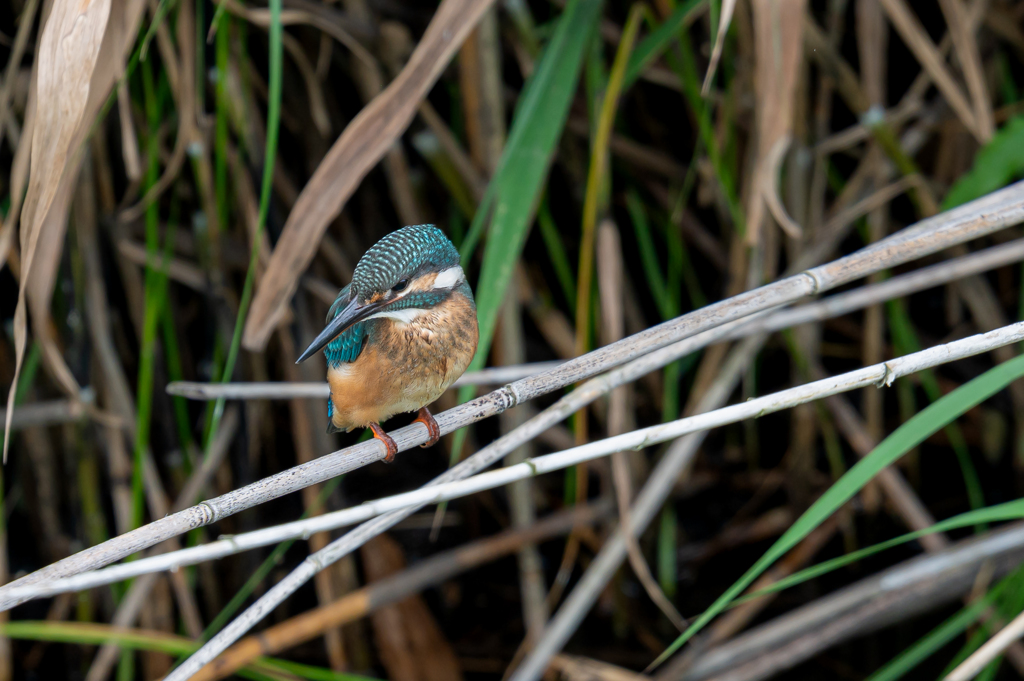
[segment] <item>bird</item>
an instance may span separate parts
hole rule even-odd
[[[296,361],[297,365],[324,349],[330,393],[328,401],[328,433],[367,428],[388,448],[384,462],[393,462],[398,446],[379,424],[397,414],[415,411],[430,435],[422,447],[434,445],[441,435],[438,425],[427,407],[464,373],[475,354],[479,336],[475,299],[460,264],[460,254],[441,229],[431,224],[406,226],[384,236],[359,259],[349,284],[342,289],[327,314],[326,326]]]

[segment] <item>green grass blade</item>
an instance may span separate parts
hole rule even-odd
[[[654,661],[653,666],[659,665],[706,625],[714,617],[728,607],[731,602],[773,563],[817,527],[863,488],[879,471],[895,462],[905,453],[965,412],[1006,387],[1014,380],[1024,375],[1024,355],[995,367],[946,395],[923,410],[897,429],[826,491],[760,559]]]
[[[533,212],[542,191],[552,153],[562,132],[575,91],[586,46],[599,18],[602,4],[599,0],[571,0],[566,7],[533,75],[526,87],[522,102],[517,110],[507,144],[488,192],[493,198],[494,208],[476,291],[480,336],[478,348],[471,370],[484,366],[495,327],[498,310],[502,302],[514,267],[522,250]],[[473,248],[473,236],[486,216],[488,200],[485,195],[463,247],[464,259]]]
[[[991,638],[997,631],[993,629],[993,625],[998,623],[986,619],[979,622],[979,626],[969,635],[966,642],[947,664],[939,678],[944,678]],[[995,602],[997,615],[1004,617],[1008,620],[1013,618],[1020,610],[1014,611],[1008,615],[1006,594],[1019,593],[1024,587],[1024,567],[1021,567],[1003,579],[997,587],[1002,592],[997,594]]]
[[[952,422],[944,429],[956,456],[960,467],[970,505],[974,509],[982,508],[985,504],[982,484],[970,456],[966,441],[958,425]],[[897,353],[901,355],[917,352],[922,349],[903,300],[891,300],[886,306],[894,345]],[[929,400],[933,403],[941,397],[941,389],[933,370],[925,370],[919,373],[921,384]]]
[[[0,624],[0,635],[14,639],[86,645],[101,645],[112,642],[125,649],[160,652],[172,655],[187,655],[197,651],[201,644],[182,637],[169,634],[156,635],[151,632],[80,623],[49,621],[14,621]],[[284,671],[312,681],[374,681],[366,677],[339,673],[329,670],[272,658],[259,658],[251,664],[235,673],[244,678],[276,681],[279,677],[274,671]]]
[[[261,667],[277,669],[313,681],[376,681],[368,677],[340,672],[281,659],[264,660]]]
[[[570,2],[554,25],[550,39],[533,73],[524,84],[512,118],[512,124],[501,158],[475,215],[468,234],[460,248],[461,260],[468,262],[482,236],[495,201],[508,183],[514,183],[516,177],[536,178],[538,186],[546,175],[547,161],[561,133],[576,86],[589,33],[593,30],[600,13],[601,0],[576,0]],[[532,149],[544,161],[539,171],[527,162]],[[573,22],[582,20],[586,23],[574,27]],[[507,171],[512,179],[503,179]],[[579,29],[571,37],[574,28]]]
[[[742,236],[745,232],[745,219],[736,188],[737,184],[735,176],[723,160],[720,146],[711,121],[711,107],[707,106],[701,94],[701,78],[698,72],[696,59],[691,41],[685,28],[677,32],[680,47],[679,51],[667,51],[666,56],[667,62],[680,79],[684,96],[693,112],[698,124],[699,139],[706,151],[728,206],[734,229]]]
[[[961,610],[909,648],[903,651],[895,658],[871,675],[866,681],[896,681],[962,633],[991,605],[1006,583],[1006,579],[1001,584],[988,592],[985,596],[969,606]]]
[[[1019,98],[1019,91],[1010,64],[1004,51],[1000,50],[995,53],[998,74],[999,88],[1004,104],[1009,105],[1017,102]]]
[[[166,304],[162,309],[161,327],[163,338],[168,376],[171,382],[183,380],[183,373],[176,327],[172,308]],[[192,435],[188,411],[187,400],[179,396],[172,396],[172,403],[186,473],[191,473],[191,462],[187,453],[194,447],[194,440]]]
[[[701,10],[706,0],[689,0],[679,6],[653,31],[645,38],[638,43],[627,65],[623,85],[624,90],[634,84],[647,67],[666,50],[675,36],[693,21],[698,11]]]
[[[140,53],[140,57],[143,61],[147,59],[149,46],[156,33],[157,29],[162,25],[166,17],[176,0],[160,0],[151,22],[142,41]]]
[[[638,192],[631,188],[625,194],[626,206],[632,222],[649,291],[652,296],[662,318],[667,320],[673,316],[664,275],[659,261],[657,249],[652,236],[650,225],[644,204]]]
[[[634,4],[627,19],[599,109],[599,113],[594,132],[584,198],[578,272],[576,310],[576,355],[582,355],[589,349],[590,313],[593,302],[594,264],[596,231],[601,206],[606,204],[608,177],[607,170],[609,162],[608,147],[621,93],[625,68],[642,20],[641,4]]]
[[[468,370],[478,370],[485,365],[499,310],[514,268],[524,245],[534,206],[538,203],[554,147],[561,135],[578,82],[583,58],[589,39],[600,17],[602,0],[571,0],[558,20],[553,33],[533,73],[526,83],[514,114],[511,129],[497,169],[478,207],[468,233],[459,250],[464,266],[469,262],[493,208],[490,231],[476,288],[476,301],[480,334],[476,354]],[[463,428],[454,434],[450,459],[450,466],[459,460],[467,433]],[[459,403],[473,398],[474,386],[464,386],[458,393]]]
[[[145,244],[147,256],[145,270],[145,304],[137,380],[136,429],[133,451],[132,496],[132,527],[138,527],[143,521],[145,509],[145,492],[143,482],[143,469],[144,453],[148,444],[151,423],[158,321],[166,299],[167,275],[154,269],[159,256],[159,206],[155,201],[147,206],[145,216]],[[159,179],[159,142],[157,131],[161,122],[161,109],[154,85],[152,62],[145,61],[141,73],[148,127],[146,143],[148,163],[144,186],[147,190]],[[165,243],[165,258],[168,254],[172,242],[168,233]]]
[[[1024,500],[1016,500],[1010,502],[967,512],[937,523],[927,528],[902,535],[821,563],[795,573],[761,590],[736,600],[736,604],[786,589],[840,568],[885,550],[917,539],[930,534],[969,527],[985,523],[1024,519]]]
[[[971,170],[962,176],[951,188],[942,203],[942,210],[947,210],[997,190],[1008,184],[1014,179],[1024,174],[1024,154],[1020,153],[1024,146],[1024,116],[1018,116],[1008,121],[977,154]]]
[[[576,297],[575,280],[571,265],[562,242],[560,233],[555,223],[545,200],[541,204],[537,216],[538,224],[550,259],[566,301],[570,306]]]
[[[264,162],[257,227],[254,236],[246,278],[244,284],[235,325],[221,381],[230,382],[239,352],[243,326],[251,301],[260,246],[268,215],[273,179],[280,123],[283,60],[281,11],[283,0],[270,0],[269,55],[268,104],[267,126]],[[214,407],[213,426],[210,430],[210,441],[215,433],[224,409],[225,399],[218,399]]]

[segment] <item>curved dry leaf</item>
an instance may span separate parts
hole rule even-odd
[[[69,395],[77,399],[78,385],[66,364],[54,334],[49,312],[66,230],[68,212],[81,164],[83,144],[96,118],[123,70],[127,50],[131,48],[141,15],[137,10],[143,0],[113,0],[110,4],[109,16],[93,66],[86,106],[69,145],[54,199],[45,213],[37,214],[42,221],[38,230],[38,243],[58,245],[51,248],[39,249],[25,288],[33,322],[33,330],[42,347],[44,366]],[[130,18],[137,23],[129,23]]]
[[[803,237],[803,231],[799,224],[788,214],[782,200],[778,184],[780,170],[785,154],[791,144],[791,137],[787,134],[777,139],[767,156],[763,161],[760,188],[763,199],[773,217],[790,238],[799,239]]]
[[[15,354],[15,375],[9,392],[8,405],[12,407],[27,339],[26,297],[40,240],[50,210],[61,191],[61,181],[65,174],[89,104],[90,86],[110,14],[111,0],[79,0],[54,4],[42,32],[36,62],[36,118],[31,141],[31,169],[21,224],[22,272],[14,323]],[[9,446],[9,432],[13,410],[8,408],[5,421],[4,460]],[[53,260],[52,252],[60,250],[56,242],[47,240],[49,260]],[[43,274],[43,282],[53,277]]]
[[[792,238],[799,238],[801,229],[785,211],[777,189],[779,170],[791,136],[796,88],[803,51],[803,35],[806,0],[753,0],[752,5],[753,13],[756,61],[755,84],[758,104],[756,117],[757,131],[757,157],[755,165],[755,184],[751,193],[747,213],[747,240],[751,245],[758,242],[767,207],[784,231]]]
[[[243,344],[248,350],[259,350],[264,347],[270,334],[282,316],[303,272],[309,264],[328,225],[339,213],[362,179],[388,151],[410,123],[420,102],[493,0],[443,0],[407,65],[389,86],[357,115],[334,144],[300,195],[278,241],[262,283],[257,289],[245,328]]]
[[[22,271],[22,287],[26,292],[35,337],[41,346],[43,365],[69,396],[77,401],[79,389],[77,382],[63,358],[63,354],[56,339],[56,333],[51,320],[50,310],[57,273],[60,263],[68,211],[79,166],[79,161],[70,161],[51,205],[38,229],[38,242],[41,246],[37,250],[31,272]]]

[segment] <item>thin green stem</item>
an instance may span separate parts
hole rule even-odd
[[[224,384],[231,380],[239,352],[244,321],[251,301],[260,246],[268,216],[279,133],[282,83],[282,62],[283,58],[281,12],[283,0],[270,0],[271,23],[269,30],[269,44],[270,62],[269,73],[267,131],[262,182],[257,226],[253,239],[248,269],[240,301],[234,329],[221,380]],[[212,419],[211,438],[216,431],[223,414],[225,399],[216,400]]]

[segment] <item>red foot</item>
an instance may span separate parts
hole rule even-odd
[[[430,439],[426,442],[420,445],[423,448],[429,447],[437,443],[440,437],[440,429],[433,416],[427,408],[423,407],[418,412],[418,416],[413,422],[419,422],[424,424],[427,428]]]
[[[374,438],[378,439],[384,443],[387,449],[387,453],[384,459],[384,463],[392,463],[398,451],[398,447],[392,438],[383,430],[379,424],[374,423],[369,426],[373,433]]]

